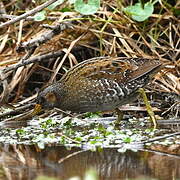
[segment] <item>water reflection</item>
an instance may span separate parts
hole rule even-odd
[[[116,149],[106,149],[101,152],[82,151],[82,150],[75,148],[68,150],[64,147],[47,147],[43,150],[39,150],[36,146],[12,145],[1,145],[0,163],[1,171],[0,175],[0,179],[11,179],[22,180],[33,179],[39,175],[46,175],[50,176],[57,177],[62,180],[64,180],[74,176],[78,176],[83,177],[85,171],[92,167],[96,169],[98,173],[101,180],[117,180],[131,178],[139,179],[142,178],[152,178],[165,180],[169,180],[173,179],[180,178],[180,158],[166,155],[161,155],[156,153],[140,151],[141,152],[135,152],[129,151],[123,154],[116,151]]]

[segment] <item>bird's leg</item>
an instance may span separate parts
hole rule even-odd
[[[156,129],[157,127],[157,123],[155,117],[155,115],[149,102],[145,92],[143,88],[139,88],[138,91],[142,96],[143,98],[143,100],[146,106],[146,108],[152,122],[153,122],[153,126],[155,126],[152,128]]]
[[[115,122],[115,126],[119,125],[123,118],[123,114],[124,115],[122,111],[120,111],[117,107],[115,110],[118,116],[116,121]]]

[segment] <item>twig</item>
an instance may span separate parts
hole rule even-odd
[[[70,52],[77,42],[82,38],[84,34],[83,34],[76,39],[77,40],[72,41],[67,51],[66,52],[66,53],[62,59],[58,66],[54,72],[54,73],[51,78],[50,81],[50,82],[54,82],[53,81],[57,74],[64,62]]]
[[[33,103],[29,103],[29,104],[19,107],[14,110],[0,114],[0,118],[2,118],[6,116],[14,115],[29,108],[33,106]]]
[[[7,98],[9,93],[9,89],[8,82],[6,79],[6,78],[5,74],[1,71],[0,72],[0,78],[2,81],[3,87],[3,91],[0,97],[0,104],[3,104],[7,102]]]
[[[3,128],[6,126],[13,124],[12,125],[14,124],[12,123],[16,123],[17,124],[19,122],[26,122],[30,119],[32,119],[34,115],[33,114],[32,112],[34,111],[32,109],[31,111],[20,114],[4,120],[0,122],[0,127]]]
[[[88,151],[89,150],[80,150],[82,151],[75,152],[70,154],[63,158],[62,158],[57,162],[60,164],[64,162],[66,160],[81,153]]]
[[[0,18],[5,19],[13,19],[19,17],[15,15],[1,14],[0,14]],[[46,19],[49,20],[57,20],[60,18],[58,17],[47,16]],[[26,17],[25,20],[30,21],[35,21],[33,16],[28,16],[30,17]]]
[[[47,32],[43,34],[39,37],[26,42],[20,43],[16,50],[18,53],[24,51],[24,50],[28,50],[37,48],[37,47],[51,39],[56,35],[57,35],[64,30],[70,27],[71,27],[69,22],[67,23],[63,23],[62,25],[62,23],[52,27],[51,26],[52,30]]]
[[[148,143],[160,140],[164,139],[175,136],[180,135],[180,132],[177,132],[170,134],[157,137],[144,141],[140,142],[135,142],[135,144],[140,144],[138,143],[143,144]]]
[[[23,62],[22,63],[26,60],[31,57],[31,56],[34,52],[36,48],[37,47],[33,47],[28,51],[27,52],[24,56],[23,56],[19,62]]]
[[[38,62],[45,60],[48,60],[49,62],[50,58],[56,58],[65,53],[61,50],[59,51],[53,52],[46,54],[38,56],[36,56],[26,60],[26,61],[13,65],[10,66],[5,68],[4,71],[4,73],[6,73],[10,71],[18,69],[19,67],[26,66],[26,65]]]
[[[36,13],[47,7],[53,3],[57,1],[58,0],[50,0],[41,5],[29,11],[28,12],[16,17],[16,18],[13,19],[4,23],[0,24],[0,28],[2,28],[11,24],[13,24],[21,20],[26,18],[27,17]]]
[[[0,1],[0,14],[2,14],[6,13],[6,10],[2,1]]]
[[[58,132],[57,135],[61,135],[60,136],[65,138],[67,140],[72,142],[76,144],[82,144],[82,142],[77,141],[67,136],[61,132]]]
[[[142,151],[150,153],[150,152],[154,153],[158,155],[164,156],[164,155],[178,159],[180,159],[180,156],[178,155],[170,154],[165,152],[155,151],[157,150],[144,149],[145,148],[139,150]]]
[[[11,65],[8,67],[6,67],[2,70],[4,74],[13,70],[17,70],[20,67],[25,66],[30,64],[39,62],[44,60],[48,60],[49,62],[52,58],[56,58],[65,54],[66,53],[62,50],[64,49],[57,51],[48,53],[46,54],[41,55],[30,58],[23,62],[18,63],[13,65]],[[76,48],[75,46],[73,50],[78,51],[82,49],[82,46],[77,46]],[[3,80],[2,78],[1,80]]]
[[[62,113],[67,115],[71,117],[74,117],[71,113],[64,111],[58,108],[55,108],[55,110]]]

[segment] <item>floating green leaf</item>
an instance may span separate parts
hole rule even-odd
[[[127,137],[122,140],[126,143],[130,143],[132,141],[130,137]]]
[[[83,0],[76,0],[74,6],[75,6],[75,10],[81,13],[82,14],[86,15],[90,15],[96,13],[100,6],[100,0],[88,0],[88,3],[84,3]]]
[[[26,132],[22,129],[17,129],[16,132],[18,135],[24,135],[25,133]]]
[[[123,11],[131,16],[133,20],[135,20],[139,22],[141,22],[147,19],[151,16],[154,10],[154,8],[153,3],[149,2],[148,2],[144,5],[144,9],[141,4],[142,3],[136,3],[135,5],[131,6],[129,6],[123,9]]]

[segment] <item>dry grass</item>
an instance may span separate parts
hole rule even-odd
[[[68,12],[64,13],[57,11],[49,12],[48,17],[49,19],[42,22],[37,22],[26,20],[21,21],[3,28],[0,35],[0,47],[1,91],[1,104],[10,103],[26,103],[35,98],[37,90],[46,84],[60,78],[65,71],[82,60],[97,56],[118,56],[133,57],[158,58],[165,63],[165,67],[161,72],[156,75],[152,85],[156,91],[165,92],[172,92],[178,94],[180,93],[180,20],[173,14],[172,7],[179,8],[178,2],[169,1],[169,4],[160,0],[161,4],[157,3],[154,14],[146,21],[141,23],[137,23],[131,19],[122,12],[122,8],[132,3],[132,1],[124,1],[118,4],[116,1],[102,1],[101,7],[95,15],[83,17],[78,17],[78,13],[74,12]],[[65,52],[58,58],[53,58],[34,63],[6,72],[7,67],[13,67],[23,61],[22,59],[28,52],[17,53],[16,49],[19,44],[23,42],[27,42],[33,39],[37,39],[51,30],[42,27],[43,24],[56,25],[62,22],[72,22],[72,28],[68,28],[48,41],[38,46],[33,54],[30,54],[31,57],[40,56],[52,52],[60,51]],[[3,1],[4,10],[9,14],[18,15],[24,10],[25,6],[14,1],[10,3]],[[30,2],[26,9],[31,9],[38,6]],[[3,22],[8,21],[4,17]],[[65,7],[70,5],[62,4]]]

